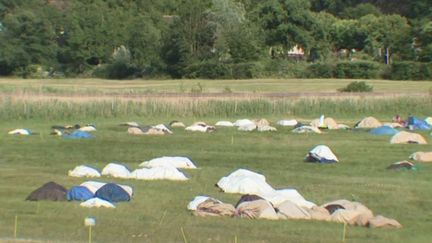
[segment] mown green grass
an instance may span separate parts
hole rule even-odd
[[[4,78],[0,80],[0,92],[7,93],[21,93],[54,94],[60,95],[67,94],[105,95],[149,94],[166,92],[183,93],[189,93],[200,86],[202,88],[201,92],[208,93],[212,93],[235,92],[240,93],[244,92],[255,93],[281,93],[288,92],[292,93],[303,92],[319,92],[324,93],[335,92],[339,89],[344,87],[352,81],[364,81],[368,84],[373,86],[375,92],[428,92],[432,87],[432,82],[424,81],[400,81],[378,80],[323,79],[263,79],[241,80],[199,80],[195,79],[191,80],[107,80],[93,79],[12,79]]]
[[[384,168],[393,162],[406,159],[413,151],[431,151],[430,145],[390,145],[387,137],[372,136],[363,131],[328,131],[322,135],[308,134],[293,134],[286,128],[279,128],[277,133],[240,132],[231,128],[219,129],[212,134],[190,133],[178,128],[170,136],[131,136],[126,133],[126,128],[117,126],[122,121],[134,120],[148,124],[167,122],[178,117],[167,117],[121,116],[123,117],[68,119],[32,119],[16,121],[0,121],[0,238],[9,238],[13,236],[14,217],[18,215],[18,237],[57,242],[86,242],[88,230],[82,225],[85,216],[95,216],[98,224],[94,229],[94,242],[183,242],[182,228],[188,242],[236,242],[284,242],[341,242],[343,225],[334,223],[297,220],[276,221],[229,218],[200,218],[193,216],[186,208],[187,203],[196,195],[205,194],[235,204],[241,195],[226,194],[219,191],[214,185],[220,178],[239,168],[245,168],[264,174],[271,185],[276,188],[295,188],[307,199],[319,204],[332,200],[344,198],[357,200],[365,204],[375,213],[397,219],[405,228],[397,230],[371,229],[360,227],[348,227],[347,242],[429,242],[432,235],[430,231],[432,194],[431,195],[432,165],[422,164],[419,171],[388,171]],[[23,200],[29,193],[47,181],[55,181],[67,187],[82,183],[85,179],[67,177],[67,171],[80,164],[88,164],[101,169],[110,161],[120,161],[135,169],[141,161],[164,155],[190,156],[201,169],[185,172],[192,178],[186,182],[122,180],[104,177],[98,180],[127,184],[134,187],[135,195],[130,203],[118,203],[116,209],[82,209],[77,202],[28,202]],[[76,122],[86,123],[95,122],[98,128],[95,140],[66,140],[48,135],[50,125]],[[331,147],[341,161],[337,164],[325,165],[303,163],[303,158],[309,149],[318,144],[325,144]],[[27,127],[40,133],[31,137],[8,136],[5,132],[16,127]],[[351,125],[364,115],[353,115],[342,120]],[[217,115],[200,118],[210,123],[217,121]],[[267,117],[274,122],[283,117],[274,115]],[[191,123],[196,119],[182,118],[185,123]],[[423,134],[430,143],[430,136],[424,131]],[[261,116],[248,116],[253,119]]]

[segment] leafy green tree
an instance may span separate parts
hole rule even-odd
[[[362,29],[358,20],[344,20],[340,19],[336,20],[332,26],[332,34],[336,49],[338,50],[343,49],[349,49],[347,50],[356,49],[363,49],[366,43],[367,35],[366,31],[363,28]]]
[[[56,62],[57,46],[55,27],[50,21],[50,19],[55,19],[55,13],[51,7],[42,4],[41,6],[32,5],[33,9],[21,8],[15,8],[9,9],[1,21],[3,26],[0,32],[0,64],[1,74],[7,75],[19,69],[23,71],[31,64],[37,64],[49,66],[53,66]]]
[[[381,15],[381,11],[374,5],[370,3],[366,3],[362,4],[359,4],[353,7],[348,7],[343,10],[340,17],[344,18],[353,19],[357,19],[364,16],[369,15],[369,14],[377,16]]]
[[[410,32],[411,30],[407,20],[403,17],[399,15],[388,15],[378,16],[368,15],[359,19],[360,24],[367,34],[366,47],[371,53],[377,53],[377,50],[381,50],[385,54],[383,55],[385,64],[389,64],[393,54],[408,55],[413,52],[412,44],[413,40]]]
[[[260,24],[260,26],[265,36],[265,41],[268,46],[282,46],[286,51],[297,45],[305,49],[306,53],[315,45],[313,29],[316,29],[317,24],[309,8],[309,3],[301,0],[285,0],[281,1],[277,0],[271,0],[260,3],[254,13],[255,21]]]

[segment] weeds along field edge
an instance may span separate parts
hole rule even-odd
[[[398,114],[403,116],[414,115],[421,117],[429,116],[432,103],[432,98],[427,96],[413,97],[406,96],[384,97],[358,97],[323,97],[319,98],[311,97],[271,99],[263,97],[262,98],[236,99],[235,97],[227,99],[199,98],[190,97],[150,98],[138,100],[131,100],[112,98],[83,100],[79,98],[75,99],[40,99],[36,98],[20,99],[13,97],[0,97],[0,115],[4,121],[11,120],[54,119],[85,118],[108,118],[131,117],[168,117],[175,118],[194,117],[198,118],[213,117],[227,118],[256,116],[315,117],[321,114],[341,118],[364,116],[389,117]]]

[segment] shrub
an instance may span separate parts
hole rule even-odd
[[[290,60],[278,59],[269,59],[262,61],[262,66],[259,76],[267,78],[271,77],[284,78],[301,78],[306,77],[307,69],[307,62],[295,62]]]
[[[230,71],[228,67],[222,63],[220,63],[213,61],[205,61],[203,62],[197,63],[190,65],[189,66],[185,68],[185,71],[184,76],[188,78],[205,78],[212,79],[225,78],[229,75]]]
[[[337,63],[337,64],[334,71],[334,77],[337,78],[362,78],[366,79],[377,78],[380,71],[380,67],[377,63],[373,62],[361,61],[357,61],[355,62],[341,62]]]
[[[432,78],[432,63],[428,63],[412,62],[407,61],[403,62],[397,62],[392,64],[391,67],[390,71],[387,78],[394,80],[431,80]]]
[[[373,87],[369,85],[368,85],[363,81],[356,81],[349,83],[346,87],[339,89],[338,90],[338,91],[343,92],[369,92],[373,91]]]
[[[312,64],[307,67],[307,71],[305,77],[312,78],[332,78],[335,66],[331,64],[325,63],[316,63]]]
[[[231,71],[231,73],[230,78],[237,79],[243,79],[254,78],[258,77],[260,72],[261,72],[261,69],[257,64],[253,63],[237,63],[235,64],[230,64],[229,67]]]

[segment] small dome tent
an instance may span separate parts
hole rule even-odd
[[[94,197],[94,195],[90,190],[83,186],[74,186],[68,191],[66,196],[68,201],[73,201],[71,200],[80,201],[86,201]]]
[[[95,196],[96,197],[107,201],[113,203],[113,202],[130,201],[130,197],[129,195],[123,188],[116,184],[112,183],[104,184],[101,188],[96,191]]]
[[[62,201],[66,200],[66,195],[67,189],[60,185],[54,182],[48,182],[41,187],[32,192],[26,199],[26,200],[35,201],[43,200],[54,201]]]
[[[338,159],[331,150],[330,148],[324,145],[319,145],[314,148],[306,155],[305,160],[307,162],[331,163],[338,162]]]

